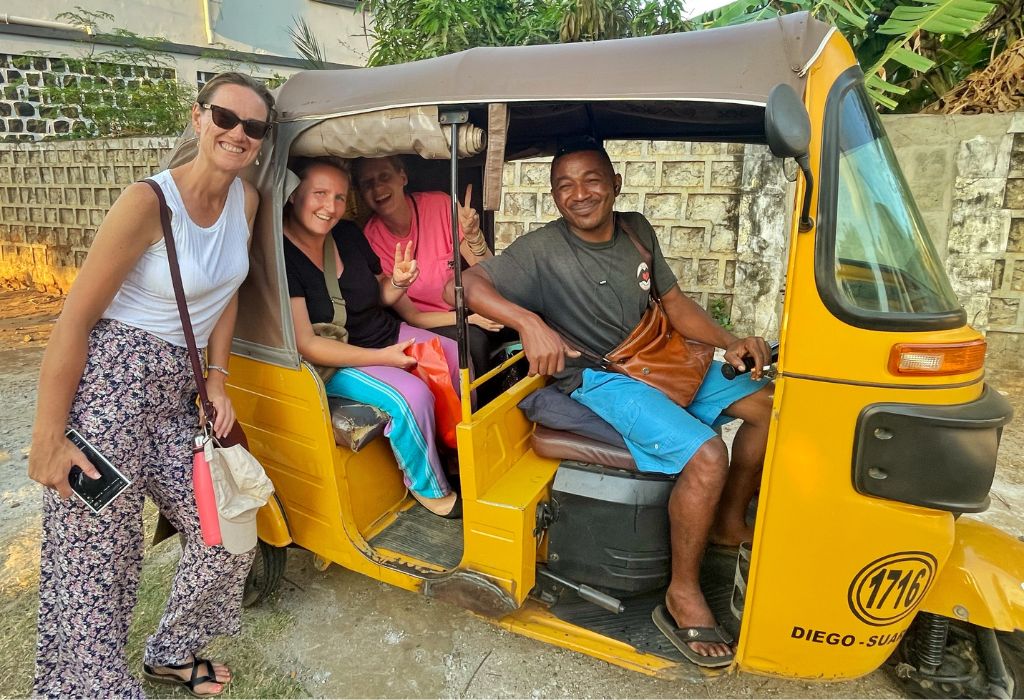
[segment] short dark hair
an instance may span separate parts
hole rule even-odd
[[[218,74],[205,83],[198,93],[196,99],[197,104],[210,103],[215,92],[223,85],[236,85],[248,88],[257,94],[264,102],[267,108],[267,122],[273,122],[275,118],[275,99],[264,83],[254,77],[238,72],[231,71]]]
[[[614,176],[615,170],[611,159],[602,142],[591,136],[581,136],[560,140],[556,147],[556,152],[551,164],[552,175],[556,163],[563,157],[571,154],[583,152],[595,152],[606,165],[610,173]]]

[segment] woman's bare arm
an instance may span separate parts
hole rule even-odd
[[[290,300],[297,347],[303,358],[315,364],[332,367],[390,366],[408,369],[415,365],[415,360],[404,354],[405,348],[412,344],[412,340],[395,344],[383,349],[365,348],[341,342],[337,340],[316,335],[309,318],[304,297],[292,297]]]

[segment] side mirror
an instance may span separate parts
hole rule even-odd
[[[807,185],[805,193],[799,225],[799,230],[803,232],[812,230],[814,223],[809,214],[811,199],[813,192],[813,176],[810,169],[809,148],[811,129],[809,117],[802,101],[793,88],[789,84],[780,83],[770,90],[765,107],[765,137],[770,150],[776,156],[782,158],[794,158],[803,172]]]
[[[765,109],[765,133],[768,146],[774,155],[781,158],[798,158],[807,155],[811,132],[809,116],[801,100],[794,89],[787,84],[781,83],[772,88],[768,96]]]

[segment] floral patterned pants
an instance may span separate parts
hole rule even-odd
[[[198,423],[194,384],[186,349],[171,345],[146,332],[115,321],[101,320],[90,334],[87,364],[70,412],[69,427],[74,427],[134,483],[98,516],[74,497],[62,501],[52,489],[45,492],[38,628],[38,643],[34,695],[44,697],[143,697],[140,682],[126,660],[125,649],[138,587],[144,546],[141,512],[146,494],[186,539],[167,607],[155,633],[148,639],[144,662],[153,665],[184,663],[216,636],[239,631],[242,590],[254,554],[232,555],[220,546],[209,548],[202,543],[192,484],[191,441]]]

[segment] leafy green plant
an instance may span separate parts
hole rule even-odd
[[[46,118],[66,118],[56,123],[66,127],[66,131],[48,136],[60,139],[111,137],[151,134],[170,134],[179,132],[188,115],[194,96],[193,88],[177,80],[172,57],[159,49],[162,38],[140,36],[120,28],[99,32],[99,26],[115,18],[108,12],[87,10],[77,5],[74,10],[59,13],[55,19],[88,28],[91,32],[81,41],[83,49],[79,56],[47,54],[54,72],[44,74],[38,93],[41,113]],[[100,41],[115,40],[115,48],[100,51]],[[40,60],[44,52],[34,51],[32,56],[18,57],[25,61]]]
[[[733,326],[731,319],[731,310],[729,302],[725,297],[719,296],[710,296],[707,311],[718,324],[727,330],[732,330]]]
[[[364,0],[363,9],[373,15],[373,24],[369,31],[375,42],[370,52],[369,65],[388,65],[438,56],[478,46],[507,46],[607,39],[665,33],[688,29],[690,25],[684,18],[685,3],[681,0],[459,0]]]
[[[326,55],[323,47],[303,17],[293,17],[293,26],[288,29],[293,45],[304,60],[308,69],[321,70],[327,67]]]
[[[730,4],[697,17],[693,21],[699,29],[741,24],[797,11],[806,11],[836,26],[849,41],[865,71],[867,90],[878,104],[891,110],[916,111],[948,90],[971,71],[995,55],[999,39],[983,20],[997,8],[1016,6],[1016,13],[1007,11],[1003,35],[1012,35],[1020,23],[1020,0],[737,0]]]

